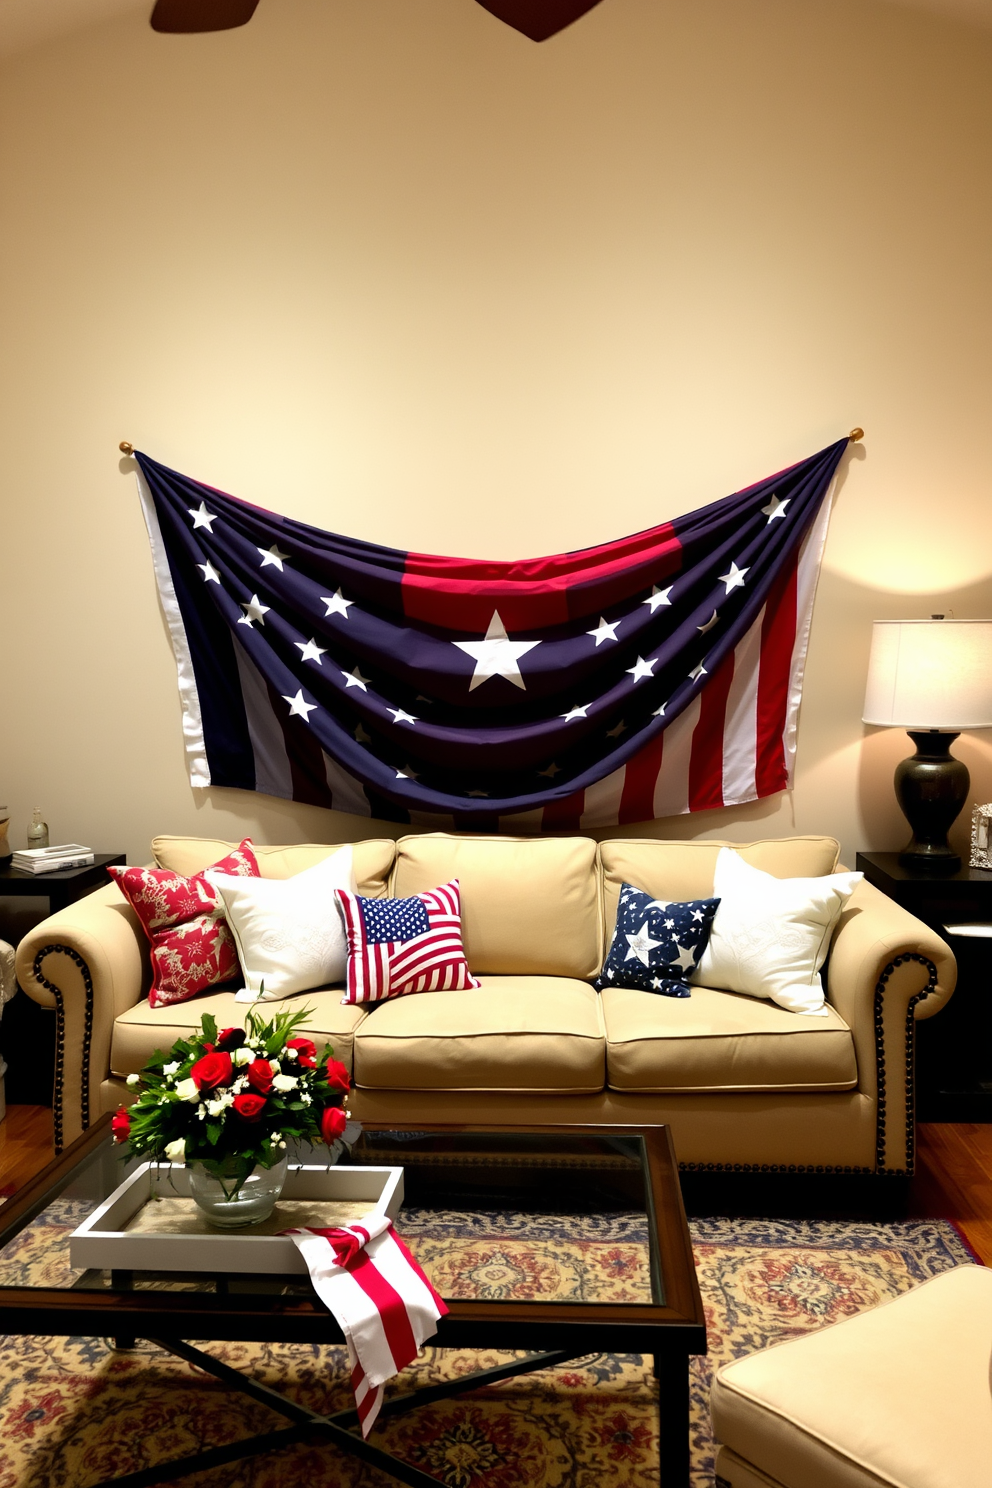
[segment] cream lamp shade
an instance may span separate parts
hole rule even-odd
[[[921,620],[874,621],[863,721],[867,724],[902,727],[906,729],[960,731],[964,729],[992,728],[992,620],[925,619]]]

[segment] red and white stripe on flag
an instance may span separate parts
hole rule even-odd
[[[798,713],[817,576],[829,518],[830,502],[826,500],[801,546],[796,563],[785,568],[752,625],[686,710],[661,735],[626,764],[588,788],[532,814],[533,822],[517,816],[500,819],[505,830],[570,830],[629,824],[760,799],[791,787],[795,762]]]
[[[308,1267],[314,1289],[340,1325],[348,1348],[352,1384],[363,1437],[367,1436],[381,1408],[384,1383],[414,1360],[424,1342],[435,1334],[437,1320],[449,1310],[385,1215],[371,1215],[366,1223],[333,1229],[297,1229],[284,1232],[294,1240]]]
[[[429,929],[408,939],[376,940],[369,938],[362,910],[363,901],[382,909],[383,900],[367,901],[348,891],[334,891],[343,917],[348,947],[345,1004],[375,1002],[410,993],[477,988],[480,984],[469,969],[462,941],[459,881],[455,879],[435,889],[410,897],[425,909]],[[400,911],[407,900],[390,901]]]

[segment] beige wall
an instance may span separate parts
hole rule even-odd
[[[952,607],[957,616],[992,615],[990,359],[992,278],[992,37],[963,23],[862,0],[611,0],[543,47],[527,42],[467,0],[263,0],[249,28],[212,37],[158,38],[136,11],[4,63],[0,75],[0,287],[4,686],[0,780],[19,845],[33,803],[43,806],[54,835],[143,856],[157,830],[327,840],[366,833],[364,821],[230,791],[191,792],[184,775],[175,678],[131,475],[118,467],[117,442],[125,437],[164,462],[284,513],[385,543],[481,556],[522,556],[595,543],[675,515],[778,469],[863,424],[867,442],[846,464],[815,611],[794,794],[754,806],[656,824],[660,835],[835,832],[846,849],[899,846],[906,831],[891,794],[891,768],[909,748],[903,733],[865,732],[860,715],[871,620]],[[992,734],[960,740],[979,801],[992,799]]]

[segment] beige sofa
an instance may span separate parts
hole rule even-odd
[[[406,996],[369,1009],[341,1005],[339,988],[302,995],[314,1010],[310,1026],[353,1071],[355,1113],[368,1120],[671,1123],[680,1164],[689,1169],[804,1171],[907,1175],[913,1166],[913,1023],[941,1008],[953,990],[956,966],[948,948],[929,928],[865,883],[858,887],[835,932],[826,972],[829,1016],[801,1017],[760,999],[696,986],[688,1000],[611,987],[599,994],[592,985],[613,935],[619,887],[625,880],[668,900],[710,895],[719,842],[421,835],[354,844],[359,893],[404,896],[456,877],[461,881],[465,946],[481,989]],[[18,978],[30,996],[57,1014],[56,1135],[60,1147],[127,1097],[125,1077],[212,1011],[222,1025],[241,1021],[245,1008],[229,993],[203,994],[190,1002],[153,1011],[148,1005],[149,957],[138,921],[115,885],[110,885],[38,925],[19,945]],[[839,847],[830,837],[798,837],[734,845],[748,862],[781,878],[833,872]],[[196,872],[228,852],[231,843],[161,836],[152,844],[156,863],[183,873]],[[262,875],[284,878],[315,863],[333,847],[257,847]]]

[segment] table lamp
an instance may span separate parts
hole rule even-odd
[[[963,729],[992,728],[992,620],[950,620],[938,615],[926,620],[874,621],[863,721],[874,725],[906,728],[917,752],[896,767],[895,794],[914,834],[899,860],[904,867],[929,872],[957,872],[962,860],[947,843],[947,832],[967,799],[970,777],[966,765],[950,754],[950,745]]]

